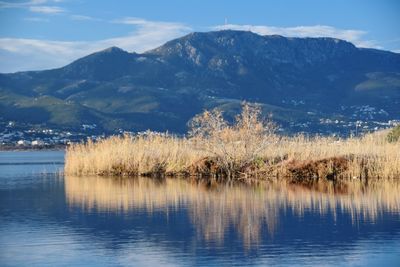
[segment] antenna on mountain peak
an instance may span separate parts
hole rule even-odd
[[[226,27],[228,23],[228,20],[225,16],[224,26]]]

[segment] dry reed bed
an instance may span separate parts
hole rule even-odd
[[[150,133],[144,136],[133,136],[113,137],[96,142],[72,145],[67,150],[65,172],[72,175],[111,175],[126,176],[149,175],[177,175],[216,178],[224,178],[242,180],[284,178],[297,183],[312,183],[322,180],[365,179],[396,179],[400,177],[400,142],[387,142],[384,133],[376,133],[357,138],[342,139],[327,137],[308,137],[304,136],[284,137],[275,134],[276,126],[271,122],[261,118],[261,111],[260,107],[244,104],[242,113],[237,116],[234,123],[230,124],[224,120],[221,112],[217,110],[207,111],[197,116],[192,120],[191,129],[187,137],[179,138],[165,134]]]
[[[289,138],[287,137],[276,138],[257,154],[254,161],[247,163],[235,170],[234,177],[240,179],[252,176],[261,179],[279,177],[290,177],[294,175],[327,176],[331,173],[339,177],[352,179],[357,178],[368,179],[384,178],[395,179],[400,177],[400,143],[387,143],[383,137],[376,134],[372,134],[361,138],[342,139],[321,137],[308,138],[303,136]],[[217,166],[218,160],[211,161],[218,155],[202,147],[198,140],[170,136],[150,135],[139,137],[133,137],[129,136],[108,138],[95,143],[91,142],[73,145],[67,149],[65,172],[72,175],[115,175],[128,176],[162,174],[193,176],[200,174],[205,175],[209,172],[210,176],[223,175],[223,169]],[[331,158],[345,158],[343,169],[335,170],[335,161]],[[239,144],[227,143],[225,149],[235,151]],[[209,159],[215,166],[205,166],[205,159]],[[323,164],[312,164],[324,159],[329,159]],[[239,154],[237,159],[233,161],[241,161]],[[311,179],[316,177],[302,177]],[[340,170],[342,173],[333,173]]]

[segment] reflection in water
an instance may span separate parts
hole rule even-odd
[[[257,245],[260,240],[260,234],[263,227],[267,227],[268,232],[272,238],[279,224],[280,217],[291,213],[301,218],[307,212],[317,213],[322,217],[329,213],[335,218],[339,214],[345,213],[349,215],[353,223],[364,221],[374,221],[385,213],[400,214],[400,183],[388,182],[382,182],[378,185],[361,186],[358,182],[347,185],[345,193],[334,193],[332,188],[328,186],[323,192],[287,185],[285,183],[264,185],[255,187],[240,185],[219,185],[210,189],[202,184],[179,179],[156,180],[147,178],[137,178],[133,179],[100,177],[78,177],[66,176],[65,181],[65,188],[67,201],[70,207],[80,207],[88,212],[125,213],[136,210],[143,210],[148,213],[162,211],[166,213],[186,208],[198,234],[206,240],[211,240],[215,242],[223,242],[225,235],[231,230],[241,235],[243,242],[246,247]]]

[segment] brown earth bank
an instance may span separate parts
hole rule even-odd
[[[168,177],[177,177],[206,182],[207,184],[211,185],[215,183],[231,181],[236,182],[255,183],[265,181],[282,180],[295,185],[310,187],[321,190],[326,183],[335,185],[338,192],[346,192],[346,183],[350,181],[359,181],[367,184],[370,179],[378,180],[384,177],[369,176],[368,166],[368,156],[362,157],[353,155],[332,157],[315,160],[304,160],[288,159],[286,155],[280,159],[276,158],[265,160],[260,160],[247,164],[236,171],[228,173],[219,163],[218,159],[209,157],[205,157],[195,162],[188,167],[178,172],[171,171],[167,171],[164,165],[155,165],[153,170],[142,173],[132,165],[129,167],[123,164],[113,165],[109,171],[102,171],[95,174],[102,176],[127,177],[136,177],[140,176],[161,179]],[[356,161],[360,171],[359,176],[354,176],[351,171],[354,165]]]

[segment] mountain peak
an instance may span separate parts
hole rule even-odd
[[[114,46],[107,48],[99,52],[102,53],[100,52],[107,53],[118,53],[122,52],[124,53],[128,53],[128,52],[118,47]]]
[[[149,51],[146,53],[153,53],[158,54],[168,48],[171,50],[172,47],[178,47],[180,48],[185,45],[198,46],[204,46],[213,43],[213,45],[225,46],[228,45],[232,46],[241,43],[251,43],[252,46],[254,42],[266,45],[274,42],[277,44],[285,44],[289,42],[293,43],[304,44],[313,43],[313,45],[320,43],[323,46],[327,45],[346,46],[356,48],[353,44],[347,41],[340,39],[329,37],[287,37],[275,34],[271,35],[263,35],[249,31],[226,29],[222,30],[206,32],[193,32],[179,38],[170,41],[159,47]]]
[[[85,57],[79,59],[64,67],[64,75],[67,77],[79,77],[102,80],[107,79],[121,75],[121,73],[125,73],[124,67],[129,64],[135,56],[135,54],[132,54],[120,48],[113,46],[98,52],[93,53]]]
[[[224,60],[228,57],[234,56],[234,62],[226,63],[226,65],[238,64],[242,65],[252,60],[261,60],[268,61],[272,64],[289,63],[298,67],[302,67],[306,64],[310,64],[326,62],[337,57],[344,57],[349,54],[356,53],[358,49],[352,43],[339,39],[323,37],[319,38],[306,38],[286,37],[278,35],[262,35],[249,31],[227,30],[203,32],[194,32],[177,39],[172,40],[157,48],[145,53],[151,54],[185,64],[196,66],[209,66]]]

